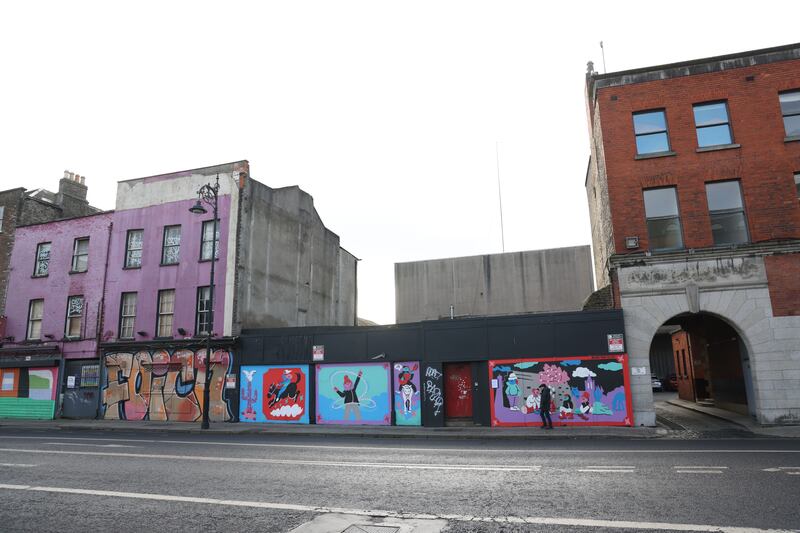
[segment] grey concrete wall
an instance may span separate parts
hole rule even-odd
[[[400,323],[439,319],[449,317],[450,305],[455,306],[455,316],[486,316],[525,313],[581,310],[583,302],[593,290],[591,253],[589,245],[564,248],[414,262],[395,264],[396,320]]]
[[[325,325],[355,325],[355,258],[340,249],[338,236],[325,227],[315,209],[312,196],[297,187],[273,189],[253,180],[247,180],[242,196],[240,224],[237,300],[237,323],[240,328],[258,328]]]

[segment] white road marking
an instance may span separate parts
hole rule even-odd
[[[775,467],[773,468],[769,468],[763,469],[763,471],[768,472],[779,472],[785,470],[800,470],[800,467]],[[788,472],[787,473],[791,474],[794,472]]]
[[[47,442],[43,443],[43,445],[73,446],[90,446],[97,447],[120,448],[136,448],[137,446],[130,445],[114,444],[102,444],[80,443],[54,442]]]
[[[286,460],[259,458],[238,458],[186,455],[152,454],[111,452],[71,451],[61,450],[32,450],[5,448],[0,448],[0,451],[21,453],[101,456],[128,458],[162,459],[219,462],[232,462],[286,465],[329,466],[376,468],[424,470],[492,471],[507,472],[539,472],[541,465],[519,466],[485,465],[462,465],[411,463],[384,463],[329,461],[295,460]]]
[[[673,466],[674,469],[727,469],[730,467],[724,466]]]
[[[790,450],[755,449],[749,450],[723,449],[620,449],[554,449],[528,448],[520,449],[476,447],[472,448],[436,448],[344,445],[323,445],[260,443],[244,443],[220,441],[208,441],[141,439],[109,438],[33,436],[0,436],[0,443],[4,439],[59,440],[125,442],[175,444],[188,445],[250,447],[271,448],[309,449],[320,450],[359,450],[382,451],[461,453],[473,452],[480,453],[497,453],[528,454],[532,453],[547,454],[681,454],[689,453],[704,454],[729,453],[751,453],[800,454],[800,449]]]
[[[694,469],[692,470],[676,470],[676,473],[703,474],[720,474],[724,473],[720,470],[704,470]]]
[[[800,472],[785,472],[789,475],[800,475]]]
[[[7,463],[0,463],[0,467],[20,467],[22,468],[35,467],[38,465],[34,464],[27,464]]]
[[[590,469],[578,469],[577,472],[587,472],[592,473],[590,472],[603,473],[634,473],[634,469],[610,469],[608,468],[604,469],[598,468]]]
[[[628,521],[548,517],[481,517],[455,514],[447,515],[438,515],[419,513],[404,513],[382,510],[367,510],[240,500],[228,500],[147,493],[95,490],[58,487],[0,484],[0,489],[37,492],[74,494],[92,496],[125,498],[147,500],[207,504],[236,507],[246,507],[320,513],[334,513],[386,518],[409,519],[441,519],[466,522],[520,523],[582,527],[674,531],[694,531],[714,533],[797,533],[798,530],[767,529],[730,526]]]

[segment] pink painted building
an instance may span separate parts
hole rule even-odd
[[[17,233],[7,307],[8,322],[0,351],[0,369],[8,395],[17,398],[28,385],[23,378],[1,369],[15,365],[18,357],[40,358],[57,371],[49,377],[53,399],[63,395],[62,416],[130,419],[196,421],[202,416],[206,372],[211,372],[209,413],[212,420],[232,420],[237,416],[238,389],[225,388],[237,374],[236,339],[244,328],[356,324],[356,258],[339,246],[339,237],[324,226],[309,194],[296,187],[273,189],[251,178],[247,160],[118,182],[114,212],[20,229]],[[217,234],[210,205],[204,215],[190,212],[203,185],[214,185],[219,180]],[[209,306],[211,263],[215,268],[213,317]],[[210,332],[212,356],[205,354]]]
[[[113,213],[105,213],[47,223],[18,227],[11,256],[6,307],[8,313],[3,348],[4,354],[0,371],[0,417],[52,418],[55,413],[58,379],[68,366],[73,378],[65,386],[65,397],[66,416],[79,416],[72,407],[90,415],[97,412],[97,387],[99,380],[98,344],[102,327],[102,306],[108,256],[108,246]]]

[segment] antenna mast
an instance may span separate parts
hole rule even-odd
[[[604,75],[606,72],[606,65],[604,52],[603,41],[600,41],[600,45],[602,58],[604,71]]]
[[[505,251],[504,236],[503,213],[502,201],[501,186],[500,176],[499,161],[499,143],[500,142],[496,141],[496,159],[497,171],[498,193],[499,204],[500,214],[501,238],[502,250],[504,254]]]

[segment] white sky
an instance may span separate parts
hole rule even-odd
[[[583,186],[589,150],[583,95],[586,60],[603,72],[599,41],[604,41],[609,72],[799,42],[800,2],[707,2],[414,2],[360,2],[67,2],[3,2],[0,8],[0,187],[55,188],[65,168],[86,176],[92,205],[113,209],[116,181],[245,159],[250,160],[252,177],[272,187],[297,184],[312,195],[325,225],[341,237],[341,245],[359,257],[359,315],[383,323],[394,323],[394,262],[501,252],[495,150],[499,140],[506,251],[590,244],[589,220]]]

